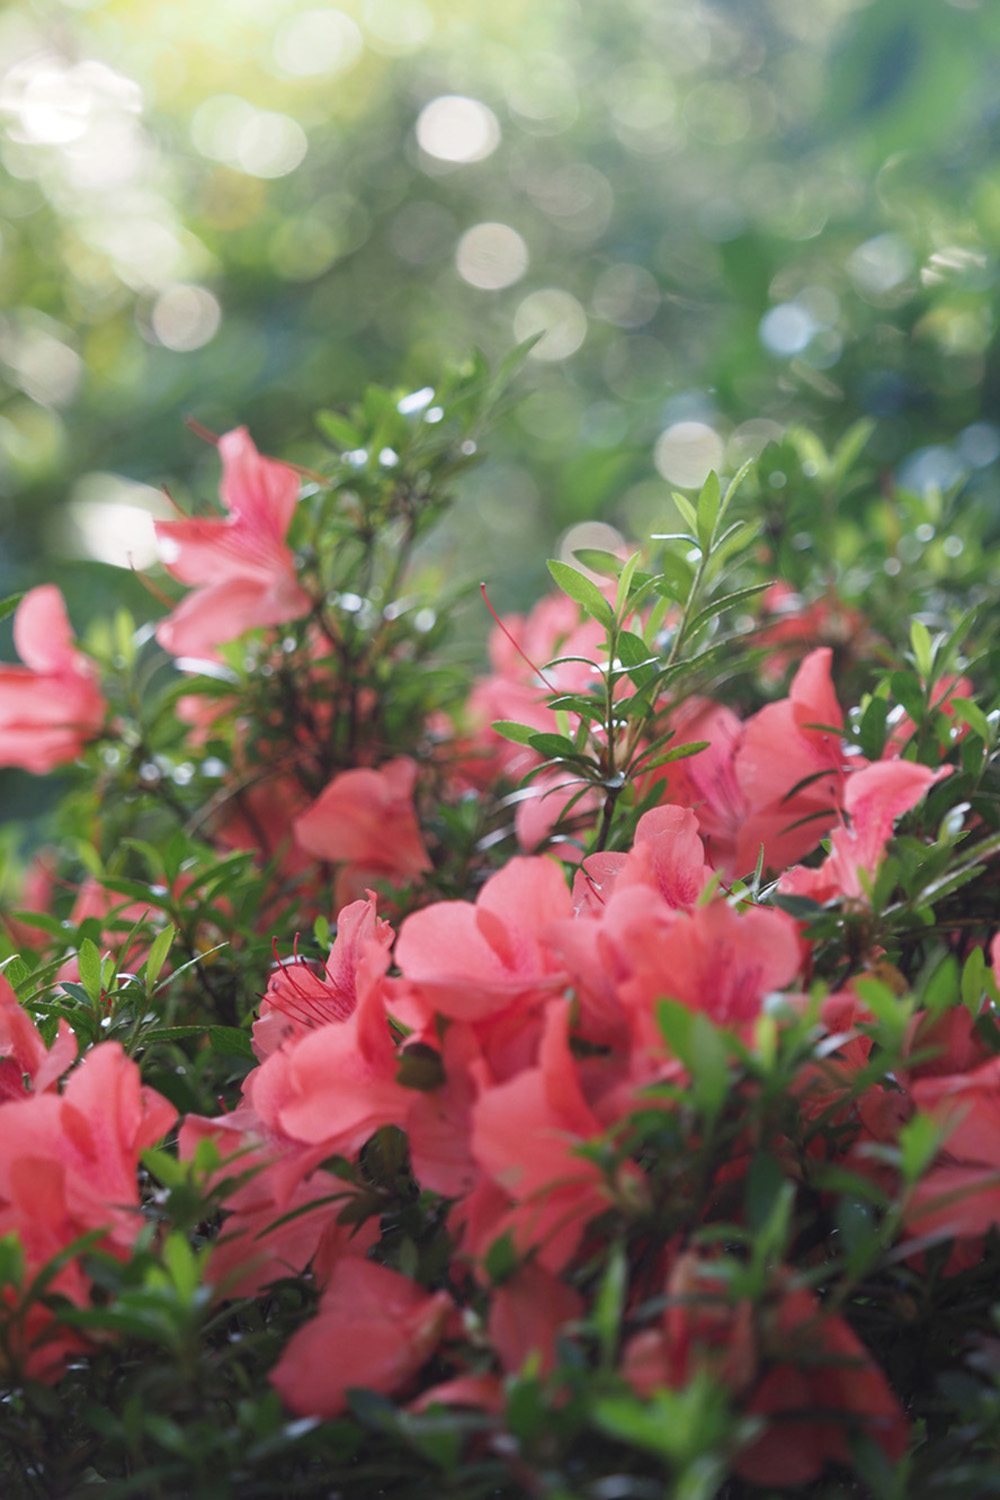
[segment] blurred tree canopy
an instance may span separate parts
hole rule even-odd
[[[216,431],[248,422],[260,447],[308,463],[317,450],[315,408],[344,406],[372,379],[417,390],[476,345],[493,358],[540,332],[512,409],[451,522],[450,545],[474,572],[488,564],[511,603],[530,595],[554,533],[595,516],[636,535],[661,521],[671,487],[699,484],[709,466],[730,468],[796,421],[832,438],[861,414],[879,418],[872,455],[915,488],[966,482],[995,491],[1000,444],[996,286],[1000,232],[1000,8],[985,0],[516,0],[490,7],[463,0],[211,0],[14,1],[0,14],[0,274],[0,592],[34,581],[57,565],[83,610],[107,588],[106,566],[149,563],[149,511],[213,493],[213,454],[181,425],[189,414]]]

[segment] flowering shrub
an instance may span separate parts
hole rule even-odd
[[[983,517],[972,503],[886,494],[864,472],[864,432],[851,432],[832,456],[793,433],[779,459],[793,475],[780,512],[752,471],[665,503],[669,532],[622,554],[589,550],[549,565],[556,590],[523,616],[494,617],[489,674],[468,680],[448,632],[462,600],[434,588],[425,540],[503,385],[476,365],[443,383],[432,406],[374,389],[351,415],[320,414],[330,460],[309,472],[260,456],[243,429],[218,439],[226,515],[157,523],[167,574],[184,588],[153,636],[120,613],[75,647],[60,596],[48,585],[10,603],[22,666],[0,670],[0,762],[38,774],[62,767],[74,778],[33,861],[8,873],[0,1007],[0,1462],[10,1495],[277,1495],[753,1497],[774,1492],[972,1497],[994,1492],[1000,1425],[1000,1191],[997,860],[1000,852],[996,631]],[[926,551],[904,581],[886,542],[912,525],[964,543]]]

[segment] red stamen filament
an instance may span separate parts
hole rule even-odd
[[[480,582],[480,590],[484,601],[489,612],[499,628],[521,658],[531,670],[544,684],[549,691],[555,694],[558,690],[546,677],[544,673],[531,660],[520,646],[493,607],[487,594],[485,582]]]
[[[293,946],[293,959],[291,963],[284,962],[278,954],[276,938],[272,939],[272,949],[280,972],[286,979],[293,994],[269,995],[271,1006],[292,1020],[311,1029],[335,1021],[346,1021],[354,1008],[329,985],[328,979],[322,979],[306,966],[309,974],[328,990],[326,995],[311,994],[303,987],[294,971],[305,964],[298,956],[297,949],[299,934],[296,934]]]
[[[185,420],[185,424],[192,433],[207,442],[214,446],[218,444],[219,440],[219,436],[213,432],[192,416],[188,416]]]
[[[129,565],[130,570],[145,589],[162,605],[172,611],[178,602],[171,598],[151,580],[146,573],[136,568],[130,558]]]

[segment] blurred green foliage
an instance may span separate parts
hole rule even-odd
[[[422,387],[447,360],[478,344],[493,360],[529,334],[546,330],[520,382],[520,399],[436,547],[441,564],[500,579],[500,604],[532,598],[553,533],[597,516],[636,536],[662,526],[671,488],[698,486],[710,466],[728,471],[803,420],[830,442],[861,415],[880,419],[869,455],[917,492],[964,483],[995,492],[1000,441],[995,289],[1000,218],[997,95],[1000,13],[988,0],[598,0],[515,0],[489,8],[464,0],[222,0],[212,5],[144,0],[17,0],[0,14],[0,277],[0,591],[59,569],[83,614],[107,592],[104,568],[70,558],[144,562],[147,509],[212,493],[212,453],[181,427],[189,413],[216,431],[248,422],[260,447],[309,463],[320,452],[311,412],[345,406],[370,379]]]

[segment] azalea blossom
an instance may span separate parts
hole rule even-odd
[[[4,1106],[4,1127],[0,1134],[0,1235],[17,1233],[31,1277],[83,1234],[99,1229],[103,1248],[124,1259],[143,1226],[136,1175],[141,1152],[155,1143],[173,1123],[177,1112],[166,1099],[140,1081],[139,1069],[118,1043],[106,1042],[94,1047],[71,1075],[61,1096],[50,1089]],[[12,1315],[4,1337],[30,1376],[51,1382],[59,1375],[66,1355],[82,1345],[78,1338],[64,1333],[50,1340],[52,1313],[36,1302],[25,1323],[17,1318],[17,1307],[0,1303],[0,1314]],[[78,1305],[86,1301],[90,1284],[77,1259],[69,1259],[58,1271],[50,1287]],[[44,1073],[65,1062],[66,1040],[61,1036],[35,1076],[41,1085]]]
[[[59,1018],[57,1032],[51,1048],[47,1048],[35,1025],[5,978],[0,977],[0,1101],[24,1099],[27,1093],[40,1094],[56,1087],[60,1077],[77,1057],[77,1042],[69,1022],[63,1017]]]
[[[356,1386],[390,1395],[406,1385],[430,1356],[441,1338],[454,1304],[446,1292],[427,1293],[400,1273],[353,1256],[337,1264],[315,1317],[292,1337],[270,1379],[286,1405],[300,1416],[333,1417],[347,1407],[347,1391]]]
[[[217,443],[224,468],[220,491],[228,516],[154,522],[164,565],[174,578],[195,588],[157,628],[157,641],[174,656],[211,659],[218,656],[218,646],[258,627],[281,624],[307,614],[312,603],[298,582],[294,558],[285,541],[301,486],[297,472],[288,466],[260,455],[245,427],[224,434]]]
[[[100,733],[108,707],[96,680],[96,667],[90,659],[76,649],[62,594],[54,585],[41,585],[25,594],[14,615],[14,644],[24,665],[0,666],[0,766],[16,766],[41,775],[76,758],[86,744]]]
[[[866,901],[864,882],[870,884],[875,878],[896,819],[916,806],[935,782],[952,773],[949,765],[936,771],[911,761],[882,761],[859,770],[848,776],[843,807],[851,822],[838,826],[831,836],[831,853],[817,870],[796,867],[783,875],[778,885],[782,893],[806,896],[822,903],[838,897]]]
[[[421,833],[414,805],[414,792],[419,768],[411,758],[399,756],[374,769],[365,767],[347,770],[334,777],[317,800],[293,821],[297,847],[316,858],[344,865],[338,885],[338,897],[342,900],[361,893],[356,889],[381,878],[394,882],[416,879],[432,867]]]

